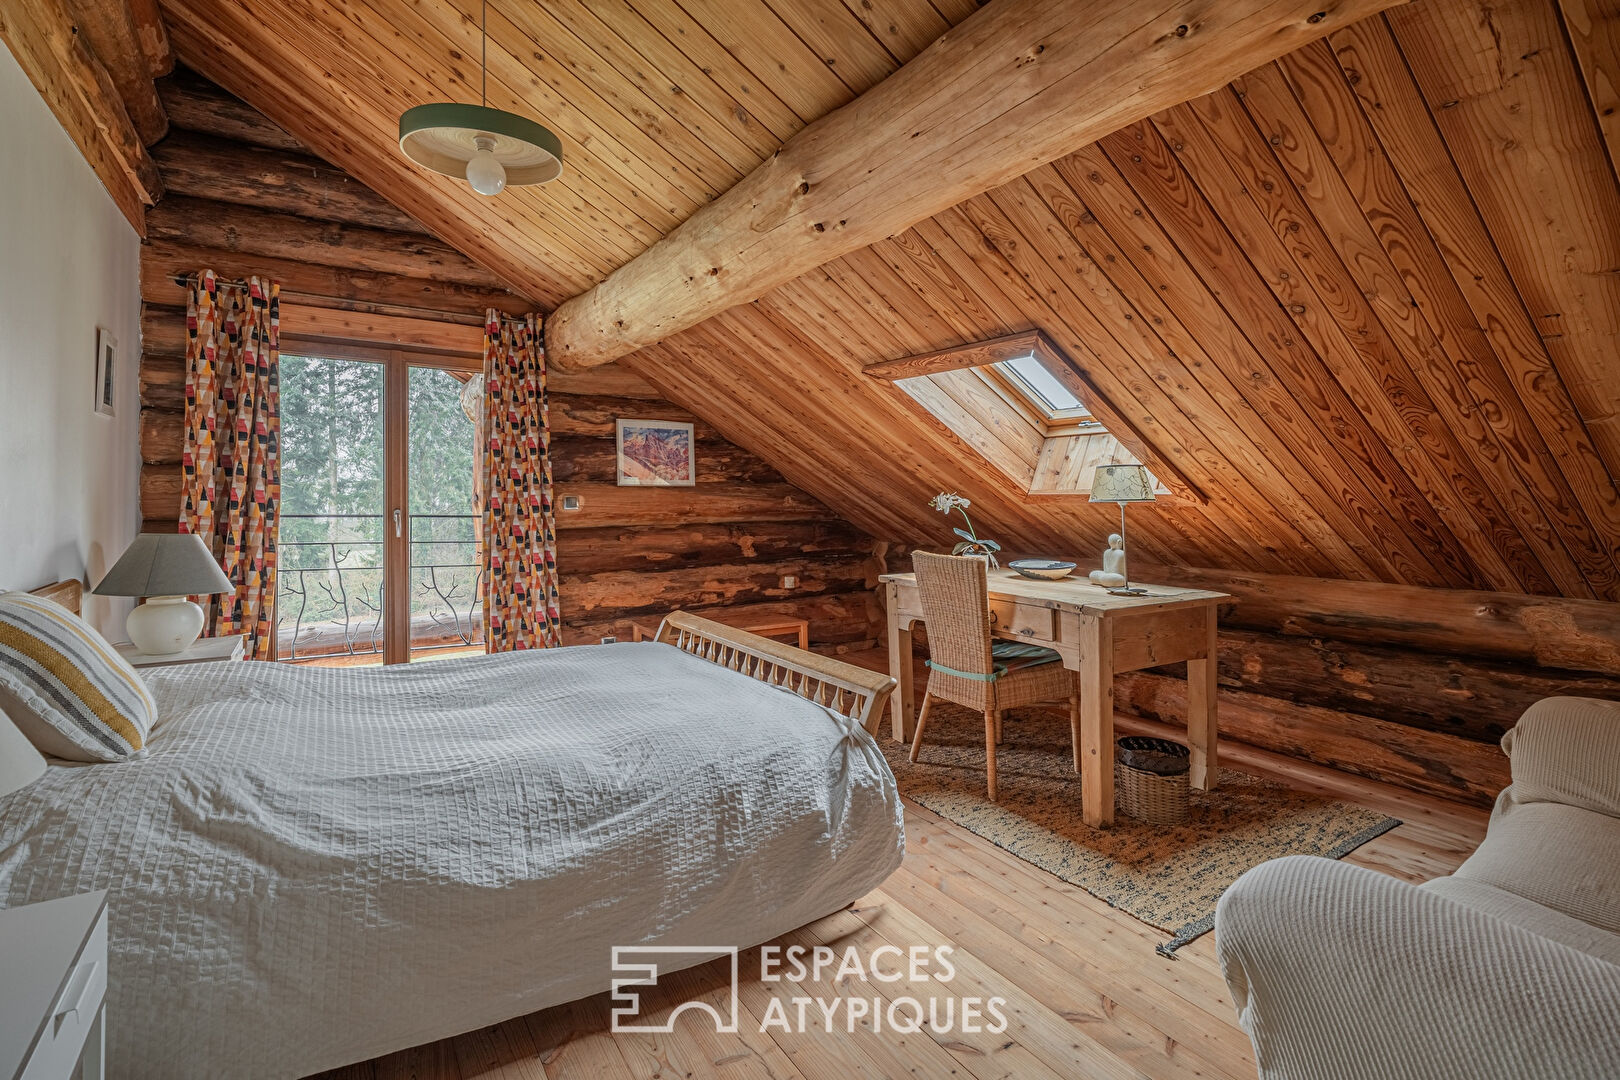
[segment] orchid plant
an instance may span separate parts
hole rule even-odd
[[[929,506],[947,516],[954,510],[961,514],[968,528],[953,527],[953,532],[962,539],[952,549],[952,555],[973,555],[985,557],[991,567],[999,567],[994,553],[1001,550],[1000,545],[993,541],[978,538],[966,510],[971,504],[968,499],[957,494],[942,492],[930,499]]]

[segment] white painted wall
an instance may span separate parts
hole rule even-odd
[[[93,584],[106,572],[139,530],[138,485],[139,239],[7,48],[0,48],[0,192],[0,589],[31,588],[55,580],[83,577]],[[119,342],[116,418],[94,414],[94,367],[98,325],[110,329]],[[131,602],[86,596],[85,615],[114,641],[125,640],[122,624]]]

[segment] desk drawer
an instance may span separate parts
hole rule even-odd
[[[993,631],[1001,635],[1042,642],[1051,642],[1055,640],[1056,612],[1051,609],[1027,605],[1021,605],[1009,600],[991,599],[990,606]]]
[[[63,991],[45,1021],[37,1043],[22,1074],[22,1080],[58,1080],[72,1075],[103,1002],[107,985],[107,913],[104,909],[89,937],[74,969],[68,976]]]

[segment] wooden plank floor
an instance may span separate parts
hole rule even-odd
[[[1018,1080],[1025,1078],[1253,1078],[1255,1071],[1248,1039],[1238,1027],[1215,959],[1213,935],[1205,935],[1168,960],[1153,951],[1167,936],[910,802],[906,807],[907,854],[901,870],[859,903],[780,939],[783,944],[859,945],[863,957],[878,946],[951,945],[957,974],[946,990],[952,996],[1004,997],[1009,1025],[1003,1034],[903,1034],[862,1021],[849,1033],[841,1016],[830,1035],[816,1023],[809,1034],[760,1033],[760,1021],[777,997],[792,1017],[791,998],[923,996],[926,987],[911,983],[760,982],[755,951],[742,955],[740,1035],[715,1035],[711,1018],[692,1009],[680,1015],[670,1035],[611,1035],[606,993],[328,1074],[332,1080],[562,1080],[566,1078],[765,1078],[817,1080],[894,1077]],[[1371,807],[1407,822],[1354,852],[1347,861],[1417,882],[1450,872],[1485,833],[1486,812],[1233,745],[1222,764]],[[710,965],[664,980],[648,1014],[656,1020],[690,999],[722,1005],[727,996],[725,972]],[[855,658],[880,667],[882,653]]]

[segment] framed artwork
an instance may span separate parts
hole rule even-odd
[[[617,483],[621,486],[691,486],[695,484],[695,473],[693,424],[659,420],[618,419],[616,423]]]
[[[98,328],[95,370],[95,404],[94,411],[98,414],[111,417],[115,415],[117,379],[117,340],[106,328]]]

